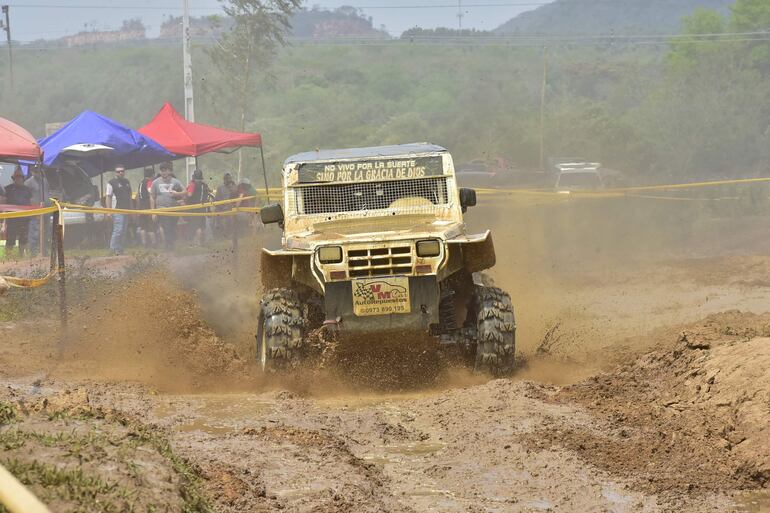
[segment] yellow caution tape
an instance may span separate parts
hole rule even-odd
[[[738,179],[687,183],[660,185],[640,186],[614,189],[610,191],[625,192],[649,191],[660,190],[666,190],[692,188],[739,184],[748,184],[755,183],[770,182],[770,177],[765,178],[758,178]]]
[[[703,202],[710,201],[721,201],[738,200],[742,198],[737,197],[729,197],[707,198],[688,198],[676,196],[667,196],[647,195],[643,195],[629,194],[624,196],[631,198],[652,199],[656,200],[677,201],[699,201]]]
[[[61,272],[58,268],[50,272],[45,276],[41,278],[22,278],[10,276],[0,276],[9,286],[17,288],[38,288],[50,282],[55,276]]]
[[[617,188],[594,191],[586,191],[582,190],[565,192],[541,189],[520,189],[522,188],[508,189],[486,188],[476,189],[476,193],[487,194],[513,194],[541,196],[594,197],[602,198],[613,197],[629,196],[628,193],[650,191],[675,190],[681,189],[710,187],[727,185],[748,184],[770,182],[770,177],[764,178],[754,178],[696,182],[673,184],[666,184]]]
[[[190,210],[191,209],[214,207],[229,205],[256,199],[259,195],[253,195],[240,198],[235,198],[199,204],[187,205],[182,205],[171,207],[156,208],[155,210],[169,212]],[[65,204],[69,207],[73,205],[70,204]]]
[[[35,209],[22,210],[13,212],[6,212],[0,213],[0,219],[8,219],[30,217],[48,214],[53,212],[57,210],[56,206]]]
[[[154,215],[168,217],[220,217],[233,216],[241,212],[256,213],[260,211],[260,208],[254,207],[235,207],[228,211],[216,212],[192,212],[176,210],[172,211],[161,209],[147,209],[143,210],[121,209],[111,209],[99,207],[88,207],[80,205],[66,204],[61,204],[67,211],[108,215],[115,214],[138,215]],[[205,207],[201,205],[189,205],[185,207],[189,210],[199,210]]]
[[[36,497],[15,477],[4,467],[0,464],[0,503],[11,513],[51,513],[49,509]]]
[[[642,186],[609,189],[597,191],[557,191],[541,189],[520,189],[476,188],[476,193],[483,195],[523,195],[562,200],[573,198],[588,198],[592,199],[630,197],[676,201],[716,201],[738,199],[733,197],[717,198],[687,198],[628,194],[636,192],[685,189],[728,185],[770,182],[770,178],[739,179]],[[239,213],[257,213],[261,210],[256,207],[234,207],[230,210],[219,212],[191,212],[197,210],[235,204],[253,200],[266,194],[258,191],[256,195],[198,204],[140,210],[126,209],[112,209],[86,206],[56,201],[54,206],[37,209],[0,213],[0,219],[7,219],[40,216],[64,209],[75,212],[108,214],[155,215],[178,217],[222,217],[235,215]],[[269,189],[270,193],[282,194],[282,189]]]

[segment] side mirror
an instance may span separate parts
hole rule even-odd
[[[468,207],[476,206],[477,203],[476,192],[474,189],[466,188],[459,188],[460,204],[464,213]]]
[[[260,218],[263,224],[266,225],[274,223],[282,223],[284,219],[283,211],[281,205],[277,203],[274,203],[261,208],[260,211]]]

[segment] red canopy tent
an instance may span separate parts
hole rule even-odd
[[[137,131],[154,140],[169,151],[184,156],[197,156],[207,153],[247,146],[261,147],[262,139],[260,134],[252,133],[244,133],[226,130],[203,124],[190,122],[185,119],[167,102],[150,122]]]
[[[20,160],[37,161],[41,159],[41,150],[35,138],[26,130],[14,123],[4,118],[0,118],[0,161],[9,161],[14,162]]]

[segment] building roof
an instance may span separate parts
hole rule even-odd
[[[417,155],[421,154],[446,152],[447,150],[440,146],[429,143],[411,143],[407,144],[343,149],[324,149],[296,154],[289,157],[285,160],[284,165],[300,162],[331,161],[349,159],[355,159]]]

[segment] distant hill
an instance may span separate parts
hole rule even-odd
[[[333,10],[327,10],[316,6],[310,9],[300,9],[291,18],[291,36],[299,38],[322,39],[328,38],[365,36],[372,37],[389,37],[383,29],[377,29],[373,27],[371,18],[367,18],[360,10],[349,6],[343,6]],[[191,32],[194,37],[206,37],[211,35],[218,37],[224,31],[229,30],[232,25],[232,21],[224,17],[201,17],[191,19]],[[182,17],[170,17],[161,27],[160,38],[181,38]]]
[[[734,0],[555,0],[554,2],[520,14],[495,29],[496,34],[607,34],[613,31],[617,34],[664,33],[679,32],[682,17],[692,14],[696,8],[713,9],[727,14]]]
[[[324,38],[345,37],[366,36],[389,37],[383,28],[377,29],[373,27],[372,19],[366,16],[359,10],[350,6],[344,6],[331,10],[323,9],[315,5],[312,9],[302,9],[295,13],[291,20],[293,36],[303,38]]]

